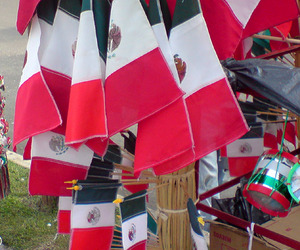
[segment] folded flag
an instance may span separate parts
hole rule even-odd
[[[295,0],[280,1],[264,0],[259,0],[249,1],[245,0],[241,1],[223,0],[200,0],[202,10],[205,19],[207,23],[211,38],[217,54],[220,60],[224,60],[233,56],[234,53],[242,39],[246,38],[256,33],[290,20],[297,18],[299,11]]]
[[[165,162],[170,161],[172,158],[188,156],[185,152],[192,149],[193,145],[193,141],[188,112],[184,98],[182,97],[176,101],[153,115],[139,122],[138,127],[136,149],[134,171],[137,173],[145,169],[163,166]],[[169,43],[161,9],[159,0],[150,0],[148,13],[148,17],[160,48],[176,82],[179,84],[180,80]],[[162,170],[165,174],[176,171],[181,165],[174,164],[171,169],[167,168],[167,167]],[[164,89],[164,83],[162,83],[161,88]],[[187,161],[193,160],[195,158],[193,157]],[[180,143],[176,142],[180,139]]]
[[[93,151],[84,145],[77,151],[74,149],[65,145],[64,140],[64,136],[51,132],[47,132],[34,136],[32,139],[32,156],[29,179],[29,193],[32,195],[66,196],[71,196],[71,190],[65,189],[71,186],[63,182],[74,180],[72,179],[86,179],[87,175],[93,156]]]
[[[180,88],[186,93],[184,97],[186,102],[192,129],[195,156],[194,161],[221,147],[234,141],[242,136],[248,131],[248,127],[243,115],[222,68],[212,45],[205,21],[199,7],[199,2],[196,0],[187,0],[183,1],[177,1],[173,17],[169,40],[171,48],[177,63],[183,67],[178,67],[181,78]]]
[[[33,17],[27,45],[25,62],[16,99],[13,145],[14,148],[22,141],[29,138],[34,135],[48,131],[58,126],[62,123],[61,117],[54,99],[48,87],[42,74],[41,67],[38,55],[41,42],[41,26],[37,14]]]
[[[200,227],[200,225],[198,219],[200,216],[198,212],[196,207],[193,202],[192,199],[189,198],[187,203],[187,207],[190,221],[190,228],[192,237],[194,244],[194,248],[192,249],[202,250],[206,250],[208,249],[206,241],[203,235],[203,233]]]
[[[95,249],[108,250],[110,249],[113,237],[115,221],[115,205],[113,202],[116,197],[118,188],[121,184],[106,183],[104,184],[99,183],[93,184],[90,183],[86,185],[82,182],[81,182],[78,190],[74,191],[73,196],[73,205],[71,213],[71,227],[70,250]]]
[[[122,238],[123,246],[124,250],[131,249],[129,250],[137,249],[141,250],[146,249],[147,235],[147,223],[146,200],[146,191],[144,190],[139,192],[138,192],[124,198],[124,202],[120,203],[120,208],[122,220]]]
[[[105,32],[108,28],[108,20],[107,16],[110,6],[107,1],[95,1],[95,7],[92,0],[84,0],[82,3],[82,8],[80,16],[79,27],[76,45],[73,70],[72,81],[68,113],[66,132],[66,144],[70,145],[74,143],[83,143],[92,138],[106,138],[108,133],[107,130],[105,106],[104,93],[104,81],[105,68],[106,42],[104,48],[99,47],[104,45],[97,41],[108,36]],[[96,25],[102,27],[103,33],[97,32]],[[98,15],[94,15],[93,8],[97,8]]]
[[[113,135],[125,129],[164,108],[181,97],[183,93],[177,85],[169,69],[159,48],[155,37],[142,6],[139,0],[113,0],[111,9],[109,29],[105,87],[106,105],[109,136]]]
[[[60,234],[70,234],[71,229],[70,224],[71,218],[72,198],[71,196],[59,196],[58,208],[57,219],[57,233]]]

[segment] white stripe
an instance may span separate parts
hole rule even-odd
[[[208,249],[205,238],[202,236],[195,233],[195,230],[194,232],[192,228],[190,225],[191,235],[193,240],[194,240],[196,247],[196,249],[202,250],[206,250]]]
[[[108,52],[107,57],[106,78],[117,70],[121,68],[145,54],[158,47],[153,31],[149,23],[142,7],[139,0],[114,0],[112,3],[111,15],[110,20],[110,29],[113,23],[119,27],[120,27],[121,33],[121,42],[116,50]]]
[[[39,22],[38,21],[37,15],[35,15],[32,19],[32,23],[28,40],[27,47],[27,61],[23,70],[20,82],[20,86],[33,75],[41,71],[40,66],[38,58],[38,52],[40,44],[41,31]]]
[[[227,157],[243,157],[260,156],[264,151],[263,142],[263,138],[247,138],[243,139],[239,139],[228,145],[227,146]]]
[[[122,223],[122,239],[124,250],[125,250],[138,243],[139,242],[147,239],[147,215],[148,214],[144,213],[142,214],[134,217]],[[129,237],[133,236],[133,238]],[[132,232],[133,234],[129,233]]]
[[[96,32],[95,29],[93,11],[85,11],[81,13],[80,20],[78,35],[78,41],[77,39],[75,58],[73,72],[72,84],[80,83],[80,82],[92,80],[97,79],[104,79],[103,70],[101,73],[101,62],[98,48]]]
[[[159,23],[157,24],[152,26],[153,30],[160,48],[165,59],[171,71],[173,76],[177,83],[180,83],[178,73],[174,62],[174,58],[172,53],[171,50],[167,35],[165,29],[165,27],[163,23]]]
[[[114,226],[115,224],[115,204],[113,203],[100,203],[96,204],[79,204],[73,205],[71,213],[71,228],[94,228]],[[92,215],[94,219],[90,219],[92,218]]]
[[[257,169],[261,169],[264,168],[268,170],[274,170],[268,172],[268,175],[274,178],[276,178],[276,172],[281,174],[282,175],[286,177],[288,177],[290,171],[292,166],[290,166],[290,167],[284,164],[281,163],[280,162],[278,166],[278,161],[272,160],[274,161],[270,161],[270,159],[264,159],[260,161],[259,161],[257,165]]]
[[[58,9],[54,20],[53,27],[52,35],[47,47],[43,49],[46,51],[41,51],[41,65],[45,67],[54,71],[59,72],[67,76],[72,76],[73,68],[73,62],[74,58],[72,52],[72,47],[77,39],[78,29],[79,24],[78,19],[74,18],[69,15]]]
[[[224,0],[227,2],[234,14],[241,23],[244,29],[247,24],[253,12],[258,5],[260,1],[261,0]]]
[[[212,84],[226,77],[221,66],[214,49],[202,14],[199,14],[172,29],[170,35],[170,44],[173,54],[177,54],[182,60],[186,62],[187,66],[185,78],[183,80],[180,85],[182,89],[186,93],[185,98],[206,86]]]
[[[72,197],[64,196],[59,196],[59,200],[58,207],[59,210],[71,210],[72,206]]]
[[[90,166],[93,156],[93,151],[83,144],[78,151],[71,147],[65,146],[65,136],[52,132],[47,132],[34,136],[33,135],[32,144],[32,157],[42,157],[47,158],[54,159],[66,162],[86,166]]]

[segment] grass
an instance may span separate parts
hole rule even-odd
[[[30,196],[28,193],[28,182],[29,170],[22,167],[11,162],[8,163],[11,188],[11,193],[4,199],[0,201],[0,236],[2,239],[4,246],[10,249],[16,250],[20,249],[24,250],[29,249],[68,249],[69,239],[69,235],[56,235],[57,229],[57,222],[56,218],[57,214],[57,203],[44,206],[44,198],[41,196]]]

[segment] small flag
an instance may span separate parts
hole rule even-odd
[[[86,179],[87,175],[93,156],[93,151],[84,145],[78,150],[79,151],[65,145],[64,140],[64,136],[53,132],[47,132],[34,136],[32,139],[32,158],[29,179],[29,193],[32,195],[66,196],[71,196],[71,190],[67,190],[66,188],[71,186],[63,182],[75,179]]]
[[[110,249],[113,237],[115,221],[115,205],[113,202],[116,198],[118,187],[122,184],[104,183],[90,184],[92,183],[85,184],[81,181],[79,190],[73,192],[73,205],[71,213],[71,229],[70,248],[71,250],[94,249],[108,250]]]
[[[189,198],[187,203],[187,207],[190,221],[190,226],[192,238],[194,243],[194,248],[192,249],[201,250],[206,250],[208,249],[207,244],[202,231],[200,227],[199,220],[198,220],[200,216],[198,212],[196,207],[193,202],[192,199]]]
[[[124,202],[120,203],[120,208],[122,219],[122,238],[123,246],[124,250],[131,249],[129,250],[137,249],[139,250],[146,249],[147,235],[147,223],[146,200],[146,191],[144,190],[139,192],[138,192],[124,198]]]
[[[57,233],[62,234],[70,234],[71,229],[70,224],[71,218],[72,198],[71,196],[59,196],[58,208],[57,219]]]

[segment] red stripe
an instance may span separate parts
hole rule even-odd
[[[60,210],[58,211],[57,222],[57,232],[60,234],[70,234],[71,231],[70,226],[70,221],[71,211],[69,210]]]
[[[250,172],[251,171],[253,171],[259,158],[259,156],[256,156],[252,157],[229,157],[228,160],[229,170],[230,176],[236,176],[234,177],[241,176]]]
[[[116,71],[107,78],[105,84],[106,103],[108,124],[109,136],[113,135],[148,117],[176,100],[184,94],[177,85],[168,67],[165,62],[159,49],[157,48],[142,56]]]
[[[66,139],[66,143],[79,142],[83,142],[90,138],[97,137],[103,137],[107,135],[106,124],[106,119],[104,101],[104,95],[101,80],[97,79],[98,80],[93,80],[79,83],[72,85],[71,90],[69,106],[67,122]]]
[[[113,236],[113,227],[102,227],[100,228],[94,228],[80,229],[76,228],[71,230],[70,248],[68,249],[73,250],[81,250],[85,249],[92,250],[110,250],[111,245]]]
[[[70,181],[75,179],[82,180],[86,179],[88,168],[84,166],[72,164],[66,162],[58,161],[52,159],[44,158],[32,157],[29,180],[29,193],[32,195],[37,195],[60,196],[71,196],[73,191],[66,189],[72,186],[72,184],[67,184],[63,182]]]
[[[216,52],[220,60],[223,60],[232,57],[240,41],[242,34],[242,27],[238,20],[236,19],[226,1],[222,0],[201,0],[201,7],[205,21],[206,21],[210,36]]]
[[[16,100],[15,112],[14,129],[14,137],[13,141],[14,147],[19,143],[24,140],[37,134],[51,130],[56,127],[60,125],[61,121],[59,112],[49,90],[44,82],[40,73],[37,73],[33,75],[19,87]]]
[[[17,20],[17,24],[16,22],[17,29],[20,34],[23,34],[27,27],[35,11],[36,7],[40,1],[41,0],[20,0],[19,4]]]
[[[248,37],[260,31],[265,30],[271,27],[273,27],[284,22],[292,20],[299,16],[299,11],[296,0],[275,1],[271,0],[261,0],[257,7],[254,11],[249,21],[244,30],[243,34],[243,38]],[[269,7],[272,6],[272,8]]]
[[[198,159],[217,149],[234,141],[242,136],[248,131],[248,127],[246,123],[228,84],[227,84],[226,79],[223,79],[202,89],[186,99],[188,109],[194,138],[195,146],[196,159]]]
[[[132,246],[127,249],[129,250],[146,250],[146,245],[147,241],[146,240],[142,240],[144,241],[141,241]]]
[[[181,97],[179,100],[173,103],[166,108],[158,112],[152,116],[144,120],[139,123],[137,137],[135,153],[135,161],[134,166],[136,171],[156,166],[157,165],[164,165],[162,164],[192,148],[193,145],[188,116],[184,101]],[[173,168],[178,168],[175,164]],[[163,142],[165,143],[158,143]]]

